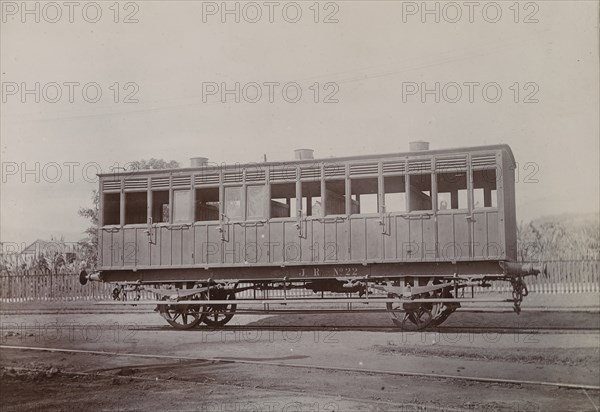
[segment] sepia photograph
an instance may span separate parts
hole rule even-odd
[[[599,0],[256,0],[68,0],[0,0],[0,412],[78,411],[321,412],[492,412],[600,411],[600,4]]]

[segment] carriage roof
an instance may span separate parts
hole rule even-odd
[[[216,165],[212,162],[205,166],[197,167],[189,167],[173,169],[159,169],[130,171],[118,172],[120,176],[147,174],[174,173],[185,172],[219,170],[251,168],[259,165],[262,167],[282,167],[288,165],[296,165],[322,163],[333,163],[358,161],[395,158],[428,157],[441,155],[464,154],[473,152],[492,151],[502,151],[509,156],[512,165],[515,166],[515,160],[511,148],[506,144],[496,144],[498,145],[477,146],[432,150],[408,152],[399,152],[383,154],[379,154],[352,156],[321,158],[297,160],[298,159],[290,160],[276,161],[227,164]],[[114,177],[116,173],[105,173],[97,175],[100,177]]]

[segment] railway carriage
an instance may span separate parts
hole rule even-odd
[[[507,144],[431,151],[425,142],[412,142],[410,152],[321,159],[314,159],[311,150],[298,149],[294,161],[225,165],[210,164],[203,158],[194,158],[190,168],[139,171],[100,175],[99,238],[98,272],[80,274],[82,284],[90,280],[115,283],[114,299],[136,303],[141,291],[153,292],[160,313],[174,328],[189,329],[203,322],[216,327],[228,323],[238,306],[260,304],[266,311],[289,304],[343,304],[346,311],[360,303],[387,311],[396,325],[405,329],[419,329],[440,324],[464,302],[477,300],[469,291],[475,286],[489,286],[492,281],[507,281],[513,286],[512,297],[503,301],[513,302],[516,312],[527,291],[523,278],[540,273],[544,269],[516,264],[515,159]],[[300,289],[310,292],[308,297],[298,297],[289,291]]]

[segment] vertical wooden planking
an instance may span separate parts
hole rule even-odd
[[[210,225],[206,226],[206,243],[204,246],[204,250],[203,254],[205,257],[207,263],[212,264],[218,264],[222,263],[222,259],[223,255],[222,250],[224,243],[221,239],[220,224]],[[228,228],[224,227],[225,231]]]
[[[150,263],[150,256],[149,258],[150,251],[150,247],[149,238],[146,232],[144,232],[148,229],[136,228],[135,231],[136,257],[136,266],[148,266]]]
[[[182,265],[183,241],[183,229],[179,228],[175,229],[170,229],[171,238],[172,242],[171,249],[171,265]]]
[[[301,251],[300,239],[298,236],[298,230],[296,227],[296,222],[291,220],[282,222],[283,228],[284,243],[283,246],[283,255],[286,262],[293,263],[300,262],[302,258]],[[259,249],[263,255],[266,254],[266,250],[268,247],[268,243],[263,242],[264,235],[259,235],[264,229],[260,225],[257,229],[257,237],[260,247]]]
[[[131,228],[129,227],[122,230],[123,234],[123,265],[129,267],[133,267],[137,266],[137,243],[136,228]]]
[[[354,261],[362,261],[366,259],[366,239],[365,226],[362,217],[355,217],[351,216],[349,220],[350,222],[350,234],[351,250],[350,259]]]
[[[255,240],[256,244],[256,257],[257,263],[268,263],[269,261],[268,251],[269,247],[269,229],[270,223],[266,223],[265,225],[260,225],[256,227],[256,236]],[[291,226],[293,232],[290,236],[291,240],[296,243],[298,238],[297,233],[298,233],[295,226],[295,221]],[[294,261],[299,260],[299,252],[297,256]]]
[[[423,220],[418,218],[410,218],[409,216],[408,221],[409,225],[410,241],[410,246],[406,249],[407,256],[407,260],[413,260],[421,261],[424,257],[424,250],[425,242],[423,234]]]
[[[379,216],[370,216],[363,218],[366,237],[364,241],[366,249],[366,259],[369,261],[375,261],[379,262],[383,260],[383,250],[381,229],[382,227],[379,222]]]
[[[160,226],[157,231],[159,233],[157,242],[159,242],[160,264],[162,266],[167,266],[172,264],[172,258],[171,251],[172,247],[171,238],[171,232],[168,228],[164,226]]]
[[[207,233],[206,234],[207,226],[205,225],[194,225],[192,227],[194,239],[194,258],[193,263],[197,265],[206,263]]]
[[[325,238],[324,223],[318,220],[311,220],[312,232],[312,243],[313,244],[309,245],[310,253],[312,253],[312,263],[319,263],[324,261]],[[324,214],[324,207],[323,212]]]
[[[455,229],[456,225],[454,222],[455,213],[438,213],[436,221],[437,221],[438,251],[438,256],[443,260],[454,260],[462,254],[457,250],[456,233]]]

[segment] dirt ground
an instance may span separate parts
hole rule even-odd
[[[445,328],[432,332],[399,333],[393,329],[368,329],[377,326],[390,326],[386,316],[353,314],[346,316],[332,315],[236,316],[231,325],[219,331],[202,328],[185,332],[171,330],[155,313],[115,314],[53,314],[3,315],[1,320],[0,383],[1,411],[173,410],[180,411],[441,411],[598,411],[600,396],[598,391],[526,384],[512,384],[463,380],[461,376],[565,382],[600,386],[598,313],[522,313],[517,328],[515,314],[456,313]],[[36,351],[12,349],[8,346],[75,349],[119,352],[121,356],[81,353]],[[399,371],[454,376],[445,378],[394,375]],[[473,330],[457,332],[458,325],[469,325]],[[125,356],[133,353],[157,356],[144,358]],[[345,368],[358,370],[328,370],[323,367]],[[576,331],[554,330],[566,326]],[[495,324],[493,329],[485,329],[485,324]]]
[[[88,355],[28,355],[18,361],[19,354],[12,353],[12,360],[29,370],[20,370],[4,367],[0,383],[3,411],[121,410],[250,411],[390,411],[406,410],[539,411],[595,411],[589,397],[598,403],[598,393],[558,388],[544,388],[522,385],[471,382],[304,369],[289,369],[281,367],[199,362],[195,363],[130,361],[90,370],[86,375],[71,374],[73,368],[60,369],[53,365],[86,363],[94,360],[99,367],[105,359]]]

